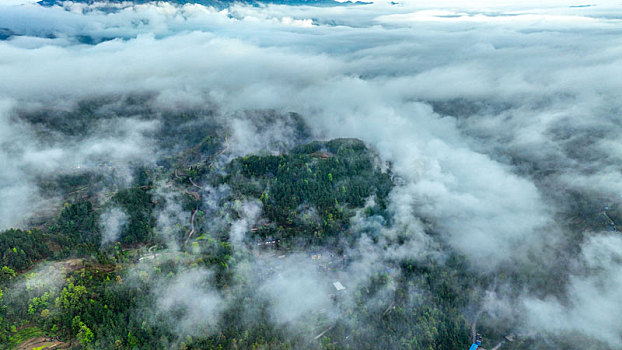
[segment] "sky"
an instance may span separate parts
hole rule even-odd
[[[522,319],[526,332],[586,332],[615,348],[622,348],[622,324],[616,321],[620,312],[622,253],[619,231],[581,232],[581,239],[569,241],[566,223],[575,193],[589,199],[594,213],[620,202],[622,194],[622,99],[622,4],[614,1],[480,1],[465,3],[456,1],[374,1],[366,5],[323,7],[274,5],[251,6],[235,4],[223,10],[199,5],[70,3],[45,8],[30,1],[11,0],[0,3],[0,28],[11,35],[0,43],[0,228],[19,227],[37,211],[57,205],[56,199],[44,197],[36,187],[37,179],[106,161],[128,169],[115,175],[121,184],[131,181],[130,164],[152,164],[164,151],[151,138],[161,125],[156,113],[197,108],[210,109],[231,131],[231,157],[267,150],[275,153],[292,144],[293,131],[285,120],[279,125],[264,125],[257,112],[299,113],[315,138],[358,137],[372,147],[383,160],[390,161],[399,182],[389,197],[397,228],[384,232],[388,240],[398,230],[409,233],[409,248],[388,246],[374,250],[367,257],[443,255],[443,244],[465,256],[472,270],[485,275],[506,268],[518,270],[535,265],[550,275],[560,270],[568,280],[563,299],[526,292],[510,301],[512,317]],[[121,96],[148,93],[151,115],[126,113],[97,123],[92,132],[74,136],[42,134],[39,125],[19,117],[25,112],[49,109],[70,120],[82,117],[71,113],[81,100],[101,96]],[[113,240],[125,214],[111,211],[108,237]],[[192,272],[175,283],[195,280],[202,272]],[[441,245],[426,234],[429,229],[440,234]],[[360,269],[375,262],[361,258]],[[500,304],[508,296],[498,295]]]

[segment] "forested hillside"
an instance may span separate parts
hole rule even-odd
[[[0,0],[0,349],[213,349],[622,350],[622,98],[622,4],[604,0],[584,3],[528,1],[285,0]]]
[[[2,326],[0,335],[5,348],[14,348],[33,335],[62,342],[62,346],[103,349],[120,348],[281,348],[366,348],[383,343],[385,347],[456,348],[469,343],[468,325],[461,313],[469,297],[466,277],[432,263],[403,260],[384,261],[370,281],[359,286],[342,279],[347,290],[318,291],[321,306],[330,306],[331,310],[309,308],[309,314],[297,316],[293,325],[285,325],[268,312],[275,298],[292,296],[253,293],[265,283],[290,283],[271,279],[290,273],[280,262],[312,264],[312,268],[335,276],[349,264],[348,250],[363,233],[378,244],[373,230],[351,229],[351,223],[366,220],[389,228],[392,220],[386,201],[393,184],[390,169],[359,139],[340,139],[304,144],[279,155],[248,155],[214,167],[213,156],[218,151],[206,148],[198,154],[213,155],[206,158],[184,156],[193,149],[185,149],[172,160],[177,166],[137,169],[133,185],[116,191],[71,196],[75,189],[97,185],[95,174],[85,173],[76,177],[60,177],[45,184],[66,194],[64,206],[41,225],[25,230],[13,229],[0,233],[0,256],[2,263]],[[166,312],[157,309],[178,282],[190,275],[198,285],[213,294],[217,304],[207,307],[214,315],[210,321],[200,320],[190,329],[175,328],[205,302],[203,294],[168,303]],[[175,204],[183,221],[162,225],[155,214]],[[112,207],[123,213],[123,220],[111,228],[107,221]],[[267,270],[254,266],[250,272],[244,270],[260,261],[275,265]],[[244,208],[251,206],[258,210],[251,222]],[[412,300],[411,290],[415,288],[428,291]],[[391,290],[396,295],[388,300],[375,299]],[[103,239],[109,229],[118,230],[112,240]],[[228,232],[242,229],[240,238],[233,238]],[[460,258],[455,257],[454,267],[460,268]],[[328,281],[321,289],[334,288]]]
[[[413,249],[389,206],[391,190],[400,179],[392,174],[391,164],[384,162],[359,139],[341,139],[303,143],[279,154],[262,152],[229,159],[223,155],[228,146],[218,129],[206,130],[206,135],[190,129],[183,144],[170,141],[176,134],[164,127],[158,136],[162,144],[176,150],[160,160],[157,166],[134,166],[131,183],[110,189],[110,172],[118,171],[111,165],[39,180],[39,185],[46,193],[64,198],[57,210],[33,218],[28,228],[7,230],[0,234],[1,287],[0,338],[4,348],[13,349],[34,344],[67,348],[103,349],[322,348],[378,348],[457,349],[469,346],[473,324],[490,339],[514,338],[515,322],[493,323],[474,306],[486,302],[486,286],[507,283],[532,285],[555,294],[557,286],[534,269],[529,281],[515,272],[482,278],[472,273],[464,257],[454,251],[443,257],[429,255],[421,260],[398,256],[398,249]],[[578,232],[585,227],[608,227],[619,215],[613,206],[605,216],[578,207],[570,228]],[[532,338],[523,336],[504,346],[509,349],[538,348],[539,344]],[[396,250],[380,259],[366,245]],[[300,137],[306,138],[303,125],[297,126]],[[426,230],[432,237],[436,236],[431,225]],[[169,121],[188,117],[171,115]]]

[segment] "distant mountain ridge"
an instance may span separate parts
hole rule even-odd
[[[301,5],[324,6],[339,6],[355,4],[364,4],[369,2],[353,1],[349,1],[341,2],[333,0],[249,0],[163,0],[107,0],[103,1],[93,0],[72,0],[70,2],[81,3],[85,3],[90,4],[106,2],[115,4],[122,3],[127,3],[142,4],[160,2],[165,2],[183,5],[186,4],[198,4],[207,6],[211,6],[219,8],[225,8],[237,3],[254,5],[267,4],[276,4],[297,6]],[[42,0],[37,3],[44,6],[51,6],[61,4],[70,0]]]

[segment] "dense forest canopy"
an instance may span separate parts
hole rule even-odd
[[[226,156],[228,133],[209,119],[191,130],[179,119],[191,124],[201,112],[165,115],[164,126],[156,135],[163,146],[174,150],[152,165],[135,165],[130,182],[115,188],[114,176],[118,170],[113,164],[81,169],[39,180],[45,194],[64,198],[64,204],[55,212],[32,219],[32,227],[4,231],[0,236],[0,256],[2,263],[2,340],[9,349],[26,340],[43,336],[62,346],[93,348],[350,348],[424,348],[447,349],[466,347],[470,342],[473,307],[483,302],[487,283],[517,283],[529,286],[543,279],[539,289],[558,293],[552,279],[534,269],[528,282],[522,273],[508,270],[505,275],[476,276],[458,251],[442,257],[431,255],[418,259],[390,255],[365,261],[363,243],[394,249],[408,246],[410,240],[395,219],[389,198],[397,180],[390,166],[360,139],[302,142],[278,155],[264,152],[237,157]],[[597,212],[578,207],[571,212],[577,233],[586,227],[607,227],[611,223]],[[486,314],[478,322],[489,339],[500,339],[513,334],[516,323],[488,324]],[[294,129],[299,141],[310,138],[297,114],[282,116],[262,114],[271,123],[282,119]],[[535,339],[523,336],[507,348],[538,347]],[[48,129],[74,134],[51,118],[42,120]],[[170,141],[178,131],[188,136],[180,145]],[[617,220],[620,213],[614,206],[608,209],[609,220]],[[436,234],[431,225],[426,229],[433,238]],[[26,113],[21,117],[31,121],[34,116]],[[93,120],[105,117],[94,111]],[[288,304],[295,300],[300,310]],[[388,238],[385,231],[395,232]]]
[[[621,5],[603,1],[581,4],[481,0],[476,3],[401,1],[126,1],[2,0],[0,10],[0,349],[468,349],[481,341],[481,349],[622,349],[622,227],[622,104]]]
[[[22,340],[20,328],[39,332],[75,345],[99,348],[242,347],[334,347],[346,336],[353,339],[343,346],[354,348],[371,347],[379,341],[386,347],[412,346],[449,348],[463,346],[469,342],[467,324],[460,312],[468,302],[440,277],[452,272],[431,262],[386,261],[366,284],[352,285],[344,278],[347,292],[335,289],[327,279],[322,286],[295,275],[280,263],[309,265],[303,269],[318,269],[320,274],[336,276],[351,263],[346,253],[362,234],[378,242],[373,232],[350,228],[354,217],[387,226],[392,222],[386,203],[393,184],[390,170],[362,141],[355,139],[337,139],[332,141],[302,144],[281,155],[252,155],[235,158],[221,166],[213,164],[214,149],[197,145],[182,152],[192,152],[197,146],[206,158],[194,157],[192,163],[182,154],[175,157],[176,167],[138,168],[133,185],[125,189],[83,196],[65,203],[60,211],[35,230],[8,230],[0,235],[4,293],[3,342],[13,347]],[[306,284],[320,289],[307,306],[309,315],[289,315],[293,325],[284,325],[267,310],[279,306],[280,298],[291,298],[290,291],[258,293],[254,290],[289,283]],[[169,196],[180,200],[188,221],[169,226],[159,225],[154,214],[172,201]],[[83,182],[62,176],[52,188],[63,189],[66,196],[77,188],[84,194]],[[208,307],[201,312],[213,313],[209,320],[197,319],[198,324],[185,325],[194,307]],[[418,285],[430,291],[421,305],[410,300],[409,291]],[[387,287],[396,294],[389,303],[368,304],[377,295],[387,293]],[[163,294],[161,288],[171,293],[200,293],[186,300]],[[202,200],[217,188],[221,189],[215,204]],[[272,267],[265,270],[243,270],[262,261]],[[105,230],[118,230],[112,241],[104,241]],[[415,324],[417,328],[392,329],[391,324]],[[122,219],[110,219],[111,207],[122,212]],[[331,329],[321,337],[309,338],[309,331],[320,333],[327,327]],[[468,288],[466,278],[455,276],[451,283],[461,283]],[[79,175],[94,181],[85,186],[98,186],[91,173]],[[248,213],[253,206],[262,212],[251,219]],[[240,241],[229,232],[240,229],[244,238]],[[156,185],[169,188],[167,194],[157,193]],[[405,269],[402,277],[392,273],[398,269]],[[53,270],[54,275],[48,279],[43,275]],[[379,340],[374,336],[380,332],[386,334]],[[291,326],[307,330],[292,331]],[[330,311],[316,307],[336,308]],[[342,320],[340,314],[351,315]]]

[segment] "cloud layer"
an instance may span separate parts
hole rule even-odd
[[[503,267],[519,271],[536,263],[546,273],[568,274],[568,306],[553,299],[526,298],[527,308],[545,310],[556,330],[527,317],[526,324],[552,331],[584,330],[616,347],[622,345],[621,330],[608,312],[590,313],[591,327],[585,324],[587,309],[615,310],[619,287],[617,261],[599,258],[618,254],[616,234],[594,234],[583,241],[568,242],[569,197],[577,193],[603,206],[619,201],[622,194],[622,126],[622,79],[622,9],[616,3],[599,2],[583,8],[559,0],[542,4],[486,2],[468,5],[444,0],[430,5],[407,2],[392,4],[383,2],[351,7],[232,6],[223,10],[195,5],[179,7],[164,3],[134,6],[127,4],[105,13],[97,5],[71,4],[45,8],[34,4],[0,5],[0,27],[17,34],[0,43],[0,162],[0,228],[19,225],[43,204],[34,177],[77,171],[74,167],[113,163],[127,178],[130,164],[154,162],[159,151],[150,138],[162,125],[157,113],[113,114],[110,119],[95,122],[86,136],[42,138],[40,127],[20,117],[24,111],[41,109],[72,110],[81,99],[142,93],[154,96],[146,102],[150,111],[203,108],[211,110],[231,132],[229,152],[235,156],[257,151],[278,152],[291,146],[295,136],[289,120],[266,121],[262,111],[284,115],[299,113],[315,138],[358,137],[371,145],[383,159],[391,162],[398,181],[389,203],[399,229],[409,237],[411,250],[378,249],[367,256],[396,255],[418,257],[430,248],[442,256],[444,245],[466,257],[472,270],[488,275]],[[582,264],[600,272],[589,278],[573,267]],[[564,253],[570,246],[584,253],[575,259]],[[288,285],[276,278],[272,286],[287,291]],[[552,260],[559,257],[570,260],[561,264]],[[395,232],[384,232],[388,243]],[[323,302],[310,300],[312,308]],[[69,115],[76,120],[87,116]]]

